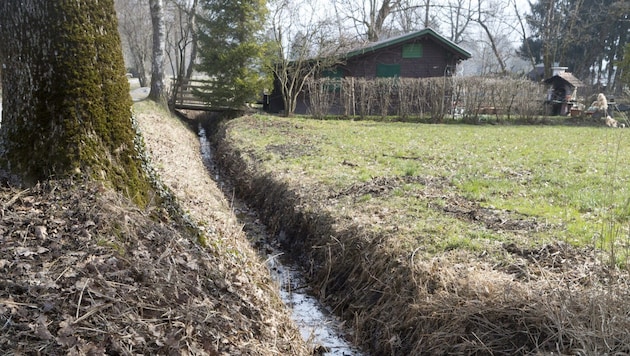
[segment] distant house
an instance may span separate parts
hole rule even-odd
[[[531,71],[526,74],[526,77],[531,80],[535,82],[539,82],[543,80],[544,78],[544,64],[537,64]]]
[[[341,55],[341,63],[334,68],[329,68],[321,75],[339,78],[351,77],[360,78],[383,78],[387,77],[418,78],[452,76],[459,62],[471,58],[471,54],[453,42],[440,35],[430,28],[426,28],[422,30],[371,43]],[[279,112],[284,109],[279,89],[277,86],[271,95],[266,98],[268,111],[273,112]],[[296,113],[306,113],[308,108],[303,94],[298,101]]]

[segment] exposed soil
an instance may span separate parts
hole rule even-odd
[[[27,189],[5,187],[0,190],[0,319],[0,354],[93,355],[106,354],[129,355],[185,354],[204,355],[305,355],[311,353],[289,316],[262,261],[250,247],[229,204],[209,176],[201,160],[197,137],[177,120],[156,112],[156,108],[142,102],[143,108],[137,118],[154,167],[164,184],[162,196],[175,196],[169,209],[154,206],[142,211],[120,195],[97,183],[69,181],[52,181]],[[197,235],[204,236],[207,248],[196,243]]]

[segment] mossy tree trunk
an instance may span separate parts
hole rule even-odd
[[[49,179],[76,176],[109,182],[116,188],[125,192],[138,203],[145,204],[151,186],[139,160],[135,133],[131,118],[131,103],[119,38],[113,0],[2,0],[0,4],[0,42],[2,46],[0,57],[2,63],[3,109],[0,130],[0,166],[23,184],[31,184]]]

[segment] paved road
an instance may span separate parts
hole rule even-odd
[[[149,96],[150,88],[148,87],[139,87],[141,88],[134,89],[130,91],[131,96],[134,102],[135,101],[140,101],[145,99]]]

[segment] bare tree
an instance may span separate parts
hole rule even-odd
[[[547,78],[551,76],[554,62],[562,62],[562,50],[560,52],[561,42],[567,40],[562,38],[564,32],[563,29],[567,24],[565,15],[564,0],[542,0],[535,2],[530,0],[529,3],[532,11],[527,18],[529,25],[539,29],[537,36],[542,45],[542,60],[544,64],[544,77]]]
[[[524,21],[523,22],[523,17],[519,8],[516,0],[512,0],[512,4],[514,9],[514,12],[518,25],[517,33],[518,31],[526,51],[529,54],[527,59],[529,60],[532,71],[536,66],[536,62],[534,58],[531,54],[533,52],[530,45],[530,41],[528,41],[527,34]]]
[[[444,5],[440,7],[440,18],[444,19],[443,21],[447,24],[450,32],[449,39],[457,44],[461,43],[466,39],[464,34],[469,33],[471,24],[476,16],[477,8],[472,0],[448,0]]]
[[[148,77],[148,70],[151,64],[151,49],[152,47],[150,34],[152,30],[150,12],[147,4],[147,0],[115,0],[116,11],[118,16],[118,26],[123,46],[125,59],[132,72],[139,80],[141,86],[146,86],[149,84]]]
[[[198,0],[193,0],[188,11],[188,20],[185,33],[186,37],[182,36],[184,38],[188,38],[190,35],[190,41],[191,49],[189,58],[189,62],[187,68],[185,77],[188,81],[191,78],[194,70],[194,66],[197,56],[198,50],[197,27],[196,23],[197,15]]]
[[[500,46],[500,40],[515,31],[513,25],[506,26],[508,19],[512,17],[508,15],[509,3],[494,1],[488,1],[485,5],[483,0],[478,0],[477,16],[474,20],[483,30],[486,36],[489,45],[500,68],[500,73],[504,74],[507,73],[506,58],[508,54],[500,49],[505,48],[507,46]]]
[[[323,69],[337,63],[336,53],[342,45],[331,35],[333,27],[330,23],[321,21],[314,16],[315,12],[313,8],[307,9],[310,5],[302,3],[278,0],[270,2],[271,10],[270,14],[271,40],[274,61],[270,70],[274,76],[274,91],[279,91],[284,104],[284,113],[288,116],[293,114],[297,105],[298,96],[303,91],[306,81],[311,78]]]
[[[198,49],[197,20],[199,0],[169,0],[167,10],[167,49],[166,51],[170,65],[170,69],[175,78],[171,100],[175,98],[182,85],[190,80],[193,74],[197,57]]]
[[[152,59],[151,82],[149,97],[150,99],[159,103],[166,103],[164,82],[165,68],[166,28],[165,19],[164,0],[149,0],[152,26]]]
[[[430,0],[425,0],[424,3],[425,18],[424,23],[424,27],[426,28],[430,27],[430,10],[431,4]]]
[[[378,41],[381,36],[392,28],[386,29],[386,22],[391,14],[401,11],[404,0],[370,0],[366,1],[350,0],[334,0],[333,3],[338,12],[342,14],[346,19],[351,21],[357,34],[362,36],[370,42]]]
[[[400,32],[405,33],[416,31],[423,28],[431,28],[439,32],[440,26],[440,22],[435,15],[437,15],[436,11],[432,11],[438,6],[438,4],[429,0],[423,0],[419,3],[414,0],[404,0],[400,5],[400,11],[392,12],[393,20],[393,24]]]

